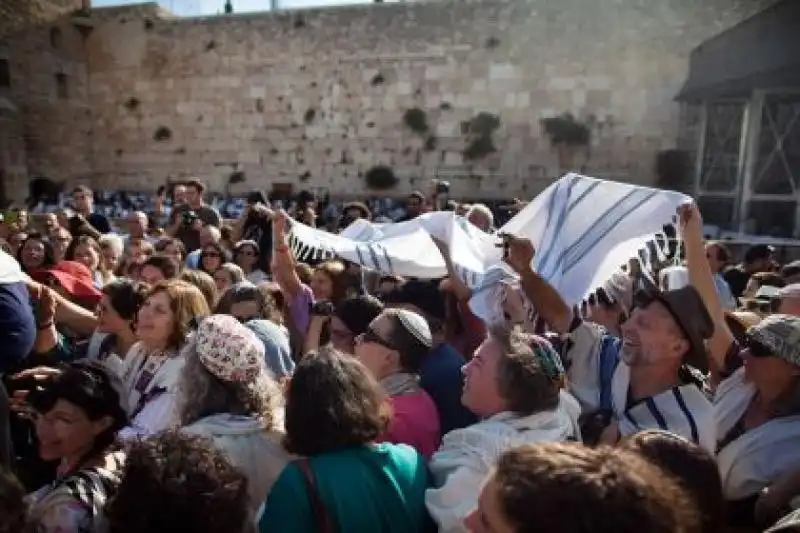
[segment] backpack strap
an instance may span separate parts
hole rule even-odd
[[[335,531],[331,518],[326,509],[318,489],[315,477],[308,458],[295,459],[294,463],[303,475],[311,504],[317,531],[319,533],[334,533]]]

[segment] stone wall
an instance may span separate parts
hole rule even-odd
[[[675,146],[680,113],[673,99],[686,77],[689,52],[701,42],[760,10],[774,0],[592,0],[443,0],[438,2],[378,5],[191,19],[163,18],[151,10],[96,10],[96,24],[75,55],[75,69],[85,60],[88,76],[75,80],[75,98],[66,103],[41,96],[30,108],[40,130],[49,130],[28,164],[56,179],[87,178],[98,187],[151,190],[170,176],[199,175],[220,191],[234,168],[247,174],[246,189],[284,182],[299,188],[323,187],[342,197],[364,194],[364,172],[376,165],[390,165],[401,180],[393,195],[424,186],[430,177],[450,179],[455,197],[532,196],[560,173],[559,160],[540,130],[539,119],[569,112],[593,125],[588,174],[652,184],[655,153]],[[482,111],[499,117],[499,126],[491,136],[497,152],[470,161],[462,157],[466,142],[463,125]],[[403,120],[409,109],[426,123],[427,132],[414,132]],[[40,73],[42,85],[53,71]],[[43,44],[32,40],[30,53]],[[55,128],[45,119],[56,115]]]

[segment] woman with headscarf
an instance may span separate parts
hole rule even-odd
[[[281,446],[283,420],[281,391],[265,364],[265,345],[250,329],[240,324],[235,318],[225,315],[213,315],[201,321],[194,336],[184,351],[185,363],[179,381],[180,400],[179,416],[184,432],[210,437],[218,448],[223,450],[234,465],[241,469],[248,477],[251,503],[252,521],[274,482],[288,462],[289,456]]]

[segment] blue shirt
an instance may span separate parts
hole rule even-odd
[[[5,373],[17,367],[32,351],[36,337],[36,324],[27,287],[23,282],[0,285],[0,345],[2,349],[0,353],[0,374]]]
[[[461,370],[465,362],[464,357],[449,344],[441,344],[434,348],[422,362],[419,373],[421,386],[431,397],[436,405],[439,414],[442,434],[471,425],[477,422],[477,417],[461,404],[461,397],[463,389],[463,378]]]

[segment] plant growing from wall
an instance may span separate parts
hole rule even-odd
[[[501,123],[500,118],[496,115],[485,112],[481,112],[468,121],[462,122],[461,127],[462,133],[465,137],[466,145],[462,152],[463,158],[470,161],[480,160],[497,151],[493,137],[494,132],[500,127]]]
[[[429,130],[429,126],[427,122],[427,115],[421,108],[412,108],[405,111],[403,118],[404,124],[413,132],[419,135],[425,135]]]
[[[369,169],[364,176],[365,182],[368,188],[374,190],[388,190],[393,188],[397,185],[398,180],[391,168],[384,165],[378,165]]]
[[[557,152],[560,171],[579,170],[589,157],[588,149],[591,141],[591,129],[589,125],[576,119],[570,112],[554,117],[541,119],[541,126],[545,135],[549,138],[551,145]],[[577,166],[576,161],[580,154],[583,158],[582,164]]]

